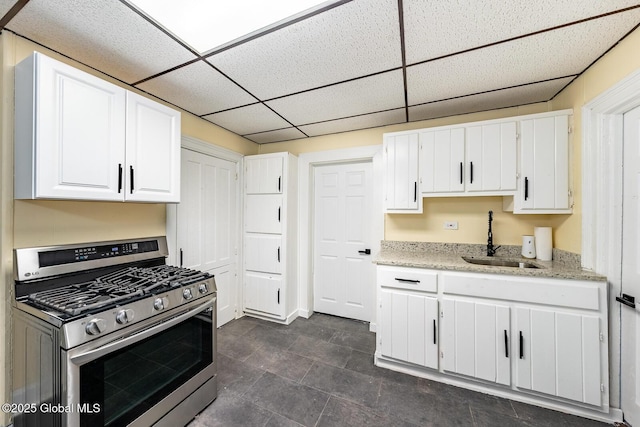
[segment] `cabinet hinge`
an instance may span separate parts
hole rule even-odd
[[[573,127],[574,126],[570,125],[568,127],[568,132],[570,135],[573,131]]]
[[[599,334],[599,338],[601,342],[604,342],[604,334],[602,332]]]
[[[600,387],[601,392],[605,392],[605,388],[604,383],[603,385],[601,382]]]
[[[442,350],[440,356],[442,358],[444,358],[444,354]]]
[[[235,179],[237,182],[238,178],[238,174],[236,171],[235,175]]]
[[[443,318],[444,318],[444,314],[442,310],[440,313],[440,317]]]

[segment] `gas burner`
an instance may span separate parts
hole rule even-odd
[[[209,274],[184,268],[163,265],[152,267],[127,267],[99,277],[91,281],[39,292],[28,295],[28,299],[39,304],[74,316],[92,310],[120,303],[141,295],[153,294],[208,279]]]

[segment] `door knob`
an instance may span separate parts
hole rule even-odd
[[[366,250],[358,251],[360,254],[366,255],[370,255],[371,254],[371,250],[369,249],[364,249]]]

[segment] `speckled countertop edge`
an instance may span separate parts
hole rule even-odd
[[[607,281],[605,277],[580,268],[580,255],[553,249],[553,261],[542,261],[535,259],[528,259],[521,256],[521,246],[511,245],[501,246],[493,258],[500,259],[530,262],[540,268],[522,268],[487,266],[468,263],[463,260],[462,256],[471,256],[475,258],[486,258],[486,245],[476,244],[469,244],[422,242],[381,241],[381,251],[374,257],[373,262],[380,265],[388,265],[472,272],[565,279],[599,281]]]

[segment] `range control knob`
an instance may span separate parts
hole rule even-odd
[[[97,335],[101,333],[106,329],[107,325],[106,321],[104,319],[96,318],[90,321],[86,324],[85,329],[86,333],[90,335]]]
[[[119,324],[125,324],[134,319],[134,311],[130,309],[125,309],[117,312],[116,317],[116,322]]]
[[[193,298],[193,294],[191,288],[187,288],[183,289],[183,297],[185,300],[189,300]]]
[[[165,297],[161,298],[156,298],[153,305],[155,309],[159,311],[162,310],[168,306],[168,299]]]
[[[206,284],[207,283],[200,283],[198,289],[201,294],[204,294],[208,292],[208,288]]]

